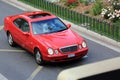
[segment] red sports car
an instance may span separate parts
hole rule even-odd
[[[37,63],[37,64],[41,64],[45,61],[56,62],[66,61],[75,59],[80,58],[86,55],[88,51],[88,47],[85,40],[69,28],[72,26],[69,24],[64,24],[59,18],[52,14],[47,12],[41,11],[35,11],[33,12],[28,12],[16,15],[10,16],[5,17],[4,22],[4,29],[7,35],[8,42],[10,46],[15,46],[16,43],[21,46],[35,55],[35,59]]]

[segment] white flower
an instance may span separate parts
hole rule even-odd
[[[112,19],[112,17],[108,18],[111,19]]]
[[[117,5],[120,5],[120,3],[117,3]]]
[[[106,8],[110,11],[112,9],[109,7]]]
[[[117,14],[116,17],[120,17],[120,14]]]
[[[104,8],[103,7],[101,14],[101,15],[105,15],[106,14],[108,10]]]
[[[104,15],[106,13],[102,12],[101,15]]]
[[[100,15],[103,17],[104,17],[104,15]]]
[[[108,16],[109,17],[113,14],[109,13]]]
[[[112,15],[112,18],[115,18],[115,15]]]
[[[102,12],[107,12],[108,10],[104,8],[103,7]]]
[[[113,11],[113,15],[116,15],[118,13],[114,12]]]
[[[116,5],[115,1],[113,4],[114,5]]]

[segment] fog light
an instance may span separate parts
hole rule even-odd
[[[58,50],[55,50],[55,54],[58,54]]]
[[[80,51],[82,48],[82,46],[80,44],[79,47]]]

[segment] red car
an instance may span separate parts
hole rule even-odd
[[[52,14],[47,12],[41,11],[36,11],[34,12],[28,12],[16,15],[11,16],[7,16],[4,20],[4,29],[7,35],[8,42],[10,46],[15,46],[16,43],[21,46],[35,55],[35,59],[37,63],[37,64],[41,64],[45,61],[56,62],[66,61],[75,59],[80,58],[86,55],[88,51],[88,48],[85,40],[69,28],[72,26],[69,24],[64,24],[59,18]]]

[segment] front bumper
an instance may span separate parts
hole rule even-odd
[[[84,48],[84,49],[73,52],[69,53],[60,53],[55,55],[51,55],[43,56],[43,60],[47,61],[48,62],[61,62],[73,60],[80,58],[81,58],[87,54],[88,50],[88,48]],[[68,56],[70,55],[75,55],[73,56]]]

